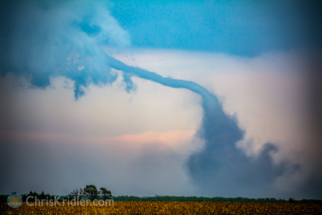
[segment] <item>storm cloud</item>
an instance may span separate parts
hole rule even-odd
[[[26,76],[35,87],[45,88],[50,85],[50,77],[64,76],[74,81],[75,85],[74,90],[76,99],[84,94],[83,87],[87,87],[91,83],[98,85],[110,83],[116,80],[116,76],[110,73],[110,69],[105,60],[105,54],[100,46],[105,45],[113,46],[122,48],[128,46],[130,42],[128,34],[120,27],[115,19],[109,15],[109,12],[104,4],[96,3],[56,2],[19,2],[9,3],[2,3],[2,12],[1,23],[3,23],[1,30],[1,73],[3,76],[9,72],[13,72],[18,75]]]
[[[0,22],[4,24],[1,30],[0,74],[4,77],[10,73],[20,76],[26,77],[32,86],[44,89],[50,85],[50,78],[63,76],[73,81],[74,85],[74,96],[76,100],[85,95],[84,89],[91,84],[101,86],[113,83],[117,78],[118,73],[113,72],[113,69],[122,71],[123,80],[125,84],[125,90],[129,93],[135,89],[132,77],[137,77],[169,87],[186,89],[201,96],[202,100],[203,116],[202,123],[197,135],[204,140],[204,148],[190,156],[186,163],[186,169],[193,182],[198,186],[202,195],[239,196],[274,195],[281,194],[272,187],[277,179],[283,175],[298,171],[302,166],[283,162],[275,164],[271,155],[278,152],[278,147],[272,143],[268,143],[263,146],[260,153],[255,157],[249,157],[240,149],[236,147],[237,142],[243,140],[245,131],[240,128],[237,116],[230,116],[224,112],[223,108],[217,97],[202,86],[192,81],[182,80],[162,76],[144,69],[127,65],[107,54],[101,47],[106,46],[120,50],[130,46],[130,36],[110,14],[107,4],[99,3],[77,3],[73,2],[51,3],[43,3],[37,2],[29,3],[17,2],[15,3],[3,3]],[[0,143],[5,146],[3,153],[10,155],[14,154],[14,144]],[[5,169],[9,175],[11,170]],[[311,197],[320,197],[315,194]],[[32,163],[37,163],[34,159]]]

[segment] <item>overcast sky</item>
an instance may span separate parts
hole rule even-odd
[[[64,1],[1,3],[0,20],[0,158],[1,164],[0,193],[26,193],[33,191],[55,194],[67,194],[73,190],[91,184],[111,190],[113,195],[132,195],[141,196],[154,195],[246,197],[317,198],[322,200],[321,143],[321,69],[320,14],[321,4],[312,1],[304,4],[297,1],[265,1],[257,2],[244,0],[225,3],[218,1],[177,1],[173,2],[127,1],[86,2]]]

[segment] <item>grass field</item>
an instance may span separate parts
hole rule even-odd
[[[69,214],[82,215],[117,214],[203,214],[207,215],[214,214],[279,214],[322,214],[322,204],[300,203],[245,203],[199,202],[114,202],[114,206],[90,206],[91,202],[87,207],[75,206],[28,206],[24,202],[21,207],[14,209],[10,208],[6,203],[0,203],[0,214],[38,214],[65,215]]]

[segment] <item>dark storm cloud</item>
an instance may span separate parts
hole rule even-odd
[[[236,147],[236,143],[243,139],[243,132],[238,126],[237,120],[228,116],[223,113],[222,108],[217,108],[204,113],[204,117],[200,134],[205,140],[205,146],[202,151],[191,155],[187,163],[189,174],[202,190],[203,195],[212,196],[244,196],[253,197],[275,195],[279,194],[276,191],[272,192],[274,182],[285,173],[288,167],[286,164],[275,165],[270,153],[275,153],[279,150],[275,145],[268,143],[264,145],[260,154],[256,158],[248,157],[245,152]]]
[[[313,196],[322,199],[322,183],[321,185],[322,177],[322,137],[321,133],[322,129],[322,55],[322,1],[311,0],[302,2],[299,5],[299,15],[303,21],[301,28],[305,35],[306,42],[310,48],[305,56],[306,60],[306,65],[304,73],[308,81],[307,89],[305,89],[307,94],[307,108],[306,110],[309,116],[309,121],[308,128],[310,136],[310,140],[306,143],[306,147],[311,149],[316,154],[310,159],[312,160],[311,167],[315,170],[298,188],[298,192],[308,196]]]

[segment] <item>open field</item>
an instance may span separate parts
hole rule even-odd
[[[0,203],[0,214],[47,214],[58,215],[73,214],[77,215],[122,214],[208,214],[283,214],[322,214],[322,204],[284,203],[228,203],[206,202],[114,202],[114,206],[91,206],[91,202],[87,207],[75,206],[55,206],[57,207],[49,206],[27,206],[25,202],[21,207],[14,209],[10,208],[6,203]]]

